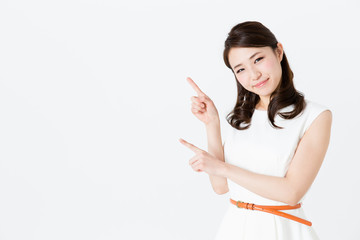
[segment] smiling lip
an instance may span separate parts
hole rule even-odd
[[[264,83],[270,79],[268,79],[266,80],[261,82],[255,85],[254,87],[258,87]]]

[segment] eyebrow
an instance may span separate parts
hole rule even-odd
[[[257,52],[253,54],[249,59],[250,60],[258,54],[262,52]],[[238,67],[242,65],[241,63],[237,65],[233,68],[234,70]]]

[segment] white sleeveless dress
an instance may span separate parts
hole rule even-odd
[[[255,110],[251,122],[250,128],[246,130],[238,130],[230,126],[224,142],[224,150],[225,162],[238,166],[247,170],[266,175],[284,177],[300,140],[308,128],[318,115],[329,108],[305,98],[306,106],[303,112],[295,118],[288,120],[284,119],[277,115],[275,117],[275,124],[285,129],[276,129],[272,127],[267,115],[267,110]],[[215,240],[309,240],[319,239],[313,227],[279,216],[265,212],[240,208],[230,203],[229,199],[229,205],[218,230],[216,236]],[[229,197],[233,199],[260,205],[288,205],[285,203],[265,198],[244,188],[228,179],[229,193]],[[301,208],[290,210],[280,210],[283,212],[308,220],[304,212],[303,204]],[[280,112],[287,112],[293,110],[293,104],[283,109]],[[299,201],[303,202],[304,197]]]

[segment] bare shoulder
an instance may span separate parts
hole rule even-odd
[[[324,120],[322,121],[327,121],[331,123],[332,118],[332,114],[331,110],[328,109],[324,111],[320,114],[319,114],[318,118],[320,118]]]
[[[321,145],[326,149],[330,139],[331,128],[332,122],[332,114],[331,110],[327,109],[318,115],[314,121],[312,123],[309,128],[305,133],[303,137],[302,141],[306,141],[308,144],[313,146],[313,147]]]
[[[321,131],[321,129],[327,129],[331,128],[332,122],[332,114],[331,110],[327,109],[321,113],[317,117],[313,122],[308,130],[309,131],[313,132],[319,130],[317,131]]]

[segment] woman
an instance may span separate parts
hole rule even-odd
[[[179,141],[197,154],[188,162],[195,172],[205,172],[209,175],[213,190],[218,194],[230,193],[230,203],[216,236],[216,240],[244,239],[248,240],[271,239],[291,240],[298,239],[319,239],[310,221],[306,218],[302,205],[302,201],[312,184],[321,166],[329,144],[332,119],[332,113],[327,107],[307,99],[294,88],[292,71],[287,60],[282,44],[278,42],[272,32],[258,21],[247,21],[234,26],[231,30],[225,42],[224,57],[225,65],[234,72],[238,93],[234,109],[227,115],[227,120],[231,127],[222,146],[219,115],[213,102],[195,83],[191,78],[186,78],[198,95],[192,97],[192,113],[205,124],[208,138],[208,152],[198,148],[182,139]]]

